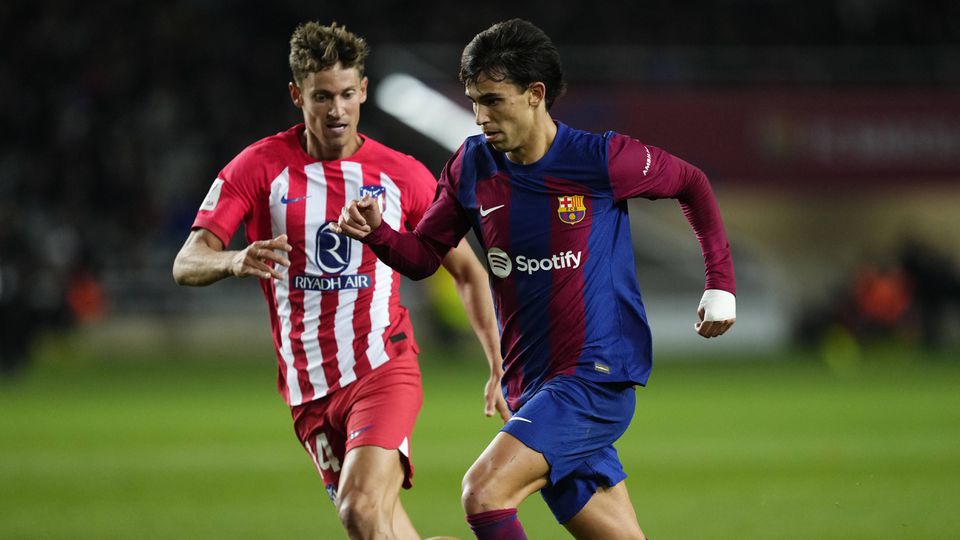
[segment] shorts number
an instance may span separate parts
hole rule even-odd
[[[340,468],[340,463],[333,451],[324,433],[320,433],[317,437],[316,441],[317,453],[317,465],[323,470],[331,469],[332,467],[333,472],[339,472]]]

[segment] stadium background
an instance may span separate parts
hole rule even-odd
[[[708,172],[724,212],[737,263],[740,317],[731,335],[708,343],[689,331],[703,278],[697,246],[674,202],[631,202],[640,279],[657,340],[657,368],[621,447],[641,522],[654,538],[946,538],[959,531],[960,388],[960,260],[960,9],[953,3],[884,0],[726,1],[481,4],[375,1],[341,4],[210,2],[6,2],[0,5],[0,355],[0,538],[342,537],[322,488],[294,437],[274,384],[275,365],[262,297],[252,281],[229,281],[204,289],[177,288],[169,266],[215,173],[245,145],[299,120],[285,93],[287,36],[302,20],[339,21],[371,42],[371,98],[362,110],[361,131],[417,156],[438,172],[450,150],[409,126],[441,107],[408,107],[403,119],[387,111],[401,96],[377,100],[378,84],[399,73],[415,78],[461,107],[467,106],[455,76],[460,49],[470,37],[499,19],[530,18],[555,39],[564,59],[571,89],[555,106],[554,117],[581,128],[619,130],[686,158]],[[459,478],[498,426],[480,415],[484,366],[442,277],[404,289],[422,345],[427,398],[414,442],[418,487],[403,498],[422,533],[469,536],[457,503]],[[536,497],[520,508],[533,539],[562,535]]]

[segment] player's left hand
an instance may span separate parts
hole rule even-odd
[[[502,372],[500,373],[491,373],[490,377],[487,382],[484,389],[485,408],[484,410],[485,416],[490,417],[497,413],[505,424],[510,419],[511,415],[503,395],[501,386]]]
[[[729,292],[717,289],[707,289],[703,295],[698,308],[699,322],[694,325],[697,333],[705,338],[717,337],[724,334],[736,322],[736,297]]]

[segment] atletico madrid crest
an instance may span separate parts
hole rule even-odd
[[[569,195],[558,197],[559,204],[558,211],[558,215],[561,221],[568,224],[576,224],[584,219],[586,212],[583,195]]]
[[[365,195],[369,195],[370,197],[378,200],[381,212],[382,213],[386,212],[386,189],[384,186],[374,185],[364,185],[360,187],[359,196],[362,199]]]

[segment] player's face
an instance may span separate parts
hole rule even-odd
[[[320,159],[330,160],[348,157],[357,151],[361,143],[357,130],[360,113],[360,105],[366,101],[367,77],[361,77],[358,68],[344,68],[338,63],[332,67],[309,75],[298,85],[290,83],[291,100],[302,110],[306,127],[307,152]]]
[[[532,87],[524,89],[509,81],[496,81],[482,75],[476,82],[467,84],[465,93],[472,103],[476,117],[475,121],[481,128],[487,141],[496,149],[510,154],[522,149],[532,138],[535,122],[536,104],[540,101],[531,95]]]

